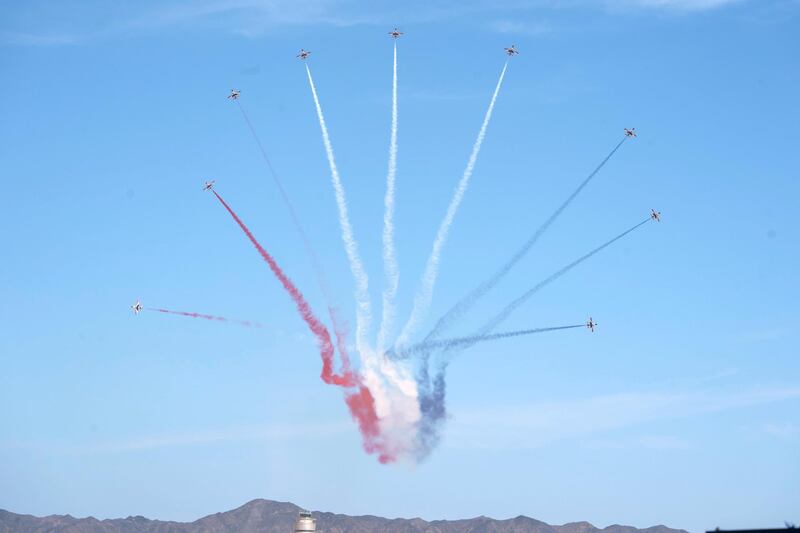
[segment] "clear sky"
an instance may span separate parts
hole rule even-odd
[[[800,248],[798,225],[800,3],[795,0],[487,0],[386,2],[258,0],[170,2],[3,2],[0,8],[0,165],[5,201],[0,217],[3,250],[0,265],[0,508],[22,513],[190,520],[262,497],[340,513],[433,518],[532,516],[554,524],[587,519],[598,526],[667,524],[696,532],[719,527],[775,527],[800,518],[800,363],[797,351]],[[503,329],[579,324],[590,314],[601,324],[594,335],[580,328],[476,345],[453,362],[448,378],[448,418],[441,445],[419,466],[382,465],[365,452],[339,392],[319,381],[320,355],[286,295],[230,218],[200,185],[210,178],[320,311],[325,306],[311,267],[241,115],[225,95],[236,86],[324,265],[343,315],[354,325],[353,282],[341,243],[325,154],[304,69],[294,54],[307,47],[376,305],[382,288],[381,227],[389,137],[392,42],[386,34],[396,24],[406,33],[398,43],[399,113],[397,216],[401,319],[406,317],[438,223],[462,171],[504,61],[503,48],[515,42],[521,53],[511,61],[477,165],[444,253],[427,325],[508,258],[621,138],[623,127],[636,127],[640,137],[627,142],[524,260],[457,328],[465,335],[538,280],[659,209],[664,222],[646,225],[549,286],[513,315]],[[148,312],[134,318],[128,306],[138,297],[147,305],[260,321],[262,330]]]

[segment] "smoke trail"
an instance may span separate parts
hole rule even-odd
[[[475,288],[452,307],[439,319],[434,327],[426,336],[424,340],[428,341],[436,338],[466,314],[474,305],[481,298],[494,288],[529,251],[562,213],[605,165],[626,140],[627,136],[620,141],[602,161],[534,233],[514,255],[492,276]]]
[[[326,383],[350,387],[355,386],[357,381],[355,375],[351,373],[346,373],[342,375],[337,375],[332,372],[334,350],[330,335],[327,329],[316,317],[302,294],[288,277],[284,273],[273,258],[261,245],[242,221],[216,191],[211,190],[239,226],[268,265],[270,269],[293,300],[300,315],[317,339],[323,361],[323,369],[321,377]]]
[[[279,192],[283,202],[289,214],[295,229],[301,238],[304,248],[313,268],[318,285],[326,302],[338,345],[342,343],[343,339],[340,327],[337,323],[336,308],[332,300],[324,269],[319,261],[316,253],[300,221],[293,204],[289,198],[281,180],[274,168],[260,139],[244,107],[238,98],[234,100],[255,142],[268,169],[273,181]]]
[[[365,385],[360,385],[357,391],[349,393],[345,396],[346,403],[353,417],[357,422],[363,438],[363,443],[364,449],[368,454],[377,453],[379,462],[383,464],[393,463],[396,459],[396,456],[385,450],[383,444],[380,440],[380,426],[378,418],[375,412],[375,404],[374,399],[369,389]]]
[[[310,69],[306,63],[308,78],[317,113],[336,198],[342,235],[351,270],[356,282],[357,321],[356,326],[356,345],[362,360],[361,377],[365,393],[370,393],[369,402],[375,411],[381,438],[379,456],[381,462],[392,462],[398,455],[407,452],[402,439],[409,439],[407,429],[418,421],[419,413],[415,382],[402,368],[388,363],[373,350],[367,339],[370,328],[371,314],[367,275],[361,262],[349,219],[344,191],[336,164],[330,138]],[[362,393],[357,398],[368,401]]]
[[[387,339],[392,334],[395,318],[395,303],[399,282],[399,275],[394,238],[395,187],[396,179],[398,143],[397,44],[395,40],[393,51],[392,92],[392,112],[383,223],[382,245],[385,285],[382,295],[382,317],[377,339],[377,351],[371,354],[365,367],[363,378],[375,393],[376,409],[381,421],[381,433],[387,445],[386,449],[396,456],[407,457],[414,452],[414,432],[420,418],[418,390],[409,366],[392,361],[384,356]]]
[[[649,217],[589,252],[560,269],[543,280],[511,302],[484,326],[480,335],[484,335],[490,332],[504,321],[521,305],[537,292],[593,256],[640,227],[652,219]],[[471,347],[471,344],[467,344],[463,348]]]
[[[392,116],[389,155],[388,169],[386,181],[385,205],[383,235],[383,250],[384,272],[386,283],[382,299],[382,318],[377,341],[378,351],[382,353],[385,347],[387,335],[390,335],[395,315],[394,301],[398,290],[399,280],[399,270],[395,251],[393,218],[394,214],[395,181],[397,166],[397,142],[398,120],[397,91],[397,44],[395,40],[394,49],[392,96]]]
[[[445,399],[445,380],[447,367],[456,353],[465,350],[486,337],[521,305],[537,292],[596,254],[640,227],[652,219],[649,217],[565,266],[538,283],[509,304],[483,326],[478,333],[451,347],[445,347],[434,378],[432,391],[428,374],[428,362],[430,351],[426,351],[421,371],[417,376],[419,387],[422,391],[420,401],[422,418],[418,426],[419,432],[417,439],[417,456],[419,460],[424,459],[438,442],[440,428],[446,416]]]
[[[447,415],[445,403],[446,387],[446,367],[441,368],[437,373],[431,387],[429,380],[427,367],[423,367],[418,376],[418,381],[425,384],[420,394],[420,407],[421,417],[417,425],[415,453],[417,462],[423,461],[440,442],[441,427]]]
[[[199,318],[207,320],[238,324],[243,326],[250,327],[261,328],[265,326],[257,322],[242,320],[234,320],[219,316],[191,312],[170,310],[161,308],[152,308],[148,307],[147,310],[154,311],[162,313],[182,316],[195,318]]]
[[[410,357],[421,353],[428,352],[439,349],[451,349],[483,342],[546,332],[584,327],[584,324],[571,325],[528,329],[491,334],[437,340],[418,343],[409,347],[404,350],[403,357]]]
[[[493,110],[500,89],[508,66],[508,61],[506,61],[499,78],[481,127],[473,148],[465,170],[459,182],[449,205],[445,216],[440,225],[429,256],[420,286],[415,296],[412,312],[395,345],[400,346],[406,345],[417,326],[427,312],[430,305],[438,272],[441,250],[448,236],[449,230],[470,180]]]
[[[396,459],[396,455],[387,449],[385,438],[382,438],[380,422],[377,412],[375,399],[368,386],[363,383],[364,379],[362,375],[358,390],[346,392],[345,401],[353,418],[357,422],[362,438],[364,450],[370,454],[377,453],[379,462],[383,464],[393,463]],[[337,344],[342,360],[342,372],[350,372],[350,361],[346,341],[347,329],[342,323],[341,330],[337,336]],[[339,319],[334,312],[332,316],[335,322]]]
[[[289,213],[296,230],[301,237],[305,249],[314,269],[320,288],[328,302],[330,302],[329,291],[323,268],[319,262],[315,251],[311,245],[306,233],[301,223],[294,207],[287,194],[282,182],[274,168],[258,135],[249,117],[238,98],[233,101],[235,101],[261,154],[263,159],[278,190],[285,206]]]
[[[333,356],[334,350],[328,330],[316,317],[300,291],[284,273],[272,257],[255,238],[249,229],[217,192],[212,190],[215,196],[239,226],[257,250],[294,302],[299,313],[317,339],[323,363],[321,378],[326,383],[349,388],[358,387],[357,391],[345,393],[345,400],[352,416],[357,423],[361,432],[364,448],[368,453],[379,453],[379,461],[386,463],[394,461],[395,457],[385,451],[382,443],[378,440],[380,434],[374,401],[371,393],[361,382],[357,375],[348,370],[341,374],[334,374],[333,369]]]
[[[307,74],[315,105],[320,126],[324,145],[330,169],[339,215],[339,221],[342,233],[342,237],[352,273],[356,282],[357,323],[356,328],[356,340],[359,351],[363,358],[368,352],[368,343],[366,337],[370,329],[371,313],[368,286],[368,277],[363,267],[349,219],[348,211],[344,189],[337,168],[329,135],[310,69],[306,63]]]
[[[357,423],[362,436],[364,449],[368,454],[377,453],[379,462],[385,464],[395,462],[397,458],[397,453],[390,449],[390,444],[386,436],[382,434],[380,421],[377,411],[375,398],[363,375],[358,378],[360,383],[357,391],[350,391],[345,394],[345,401],[354,419]],[[331,310],[331,316],[336,327],[341,329],[337,332],[337,346],[341,356],[342,364],[342,372],[346,373],[350,372],[350,360],[346,341],[347,333],[346,323],[340,322],[335,310]],[[378,391],[383,391],[379,386]]]

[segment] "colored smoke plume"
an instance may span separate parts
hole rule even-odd
[[[345,393],[345,399],[352,416],[356,420],[361,431],[365,449],[370,453],[378,453],[380,462],[390,462],[395,459],[392,455],[385,453],[382,445],[378,438],[380,436],[374,402],[369,390],[361,384],[358,375],[346,368],[342,374],[333,373],[333,364],[334,348],[328,330],[316,317],[300,291],[284,273],[272,257],[255,238],[250,230],[216,191],[212,192],[245,234],[295,303],[299,314],[317,339],[323,363],[321,378],[326,383],[348,388],[357,388],[356,392],[349,391]]]

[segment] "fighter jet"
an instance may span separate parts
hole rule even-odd
[[[235,100],[239,99],[240,91],[236,89],[232,89],[231,92],[231,94],[226,98],[230,99]]]
[[[212,181],[205,181],[203,186],[203,190],[205,191],[214,189],[213,188],[215,183],[215,180],[210,180]]]
[[[394,30],[393,30],[387,33],[394,39],[396,39],[403,35],[403,32],[399,31],[395,26]]]
[[[651,209],[650,219],[660,222],[661,220],[661,215],[660,211],[656,211],[655,209]]]
[[[627,129],[629,128],[624,128],[625,136],[628,137],[637,137],[637,135],[635,131],[635,128]]]
[[[137,299],[136,303],[134,305],[130,306],[133,311],[135,315],[138,315],[143,309],[141,302]]]
[[[516,48],[514,44],[510,47],[504,48],[505,52],[508,56],[513,56],[519,54],[519,52]]]
[[[594,322],[591,316],[590,315],[588,322],[586,323],[586,327],[592,332],[594,332],[594,329],[597,325],[598,324]]]
[[[307,51],[301,48],[300,52],[295,56],[303,60],[307,59],[311,53],[310,51]]]

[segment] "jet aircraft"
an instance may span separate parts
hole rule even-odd
[[[504,48],[505,52],[508,56],[513,56],[519,54],[519,52],[516,48],[514,44],[510,47]]]
[[[236,89],[232,89],[231,92],[231,93],[227,98],[229,99],[236,100],[238,99],[240,95],[240,91]]]
[[[637,135],[635,131],[635,128],[629,128],[631,129],[625,128],[624,127],[625,136],[628,137],[637,137]]]
[[[134,305],[130,306],[133,311],[135,315],[138,315],[143,309],[141,302],[137,299],[136,303]]]
[[[651,209],[650,219],[660,222],[661,220],[661,212],[654,209]]]
[[[393,30],[387,33],[394,39],[397,39],[404,34],[395,27],[394,30]]]
[[[203,190],[205,191],[214,189],[213,188],[215,183],[215,180],[211,180],[209,181],[205,181],[203,186]]]
[[[594,332],[594,329],[597,325],[598,324],[594,322],[591,316],[590,315],[588,322],[586,323],[586,327],[592,332]]]
[[[311,53],[310,51],[307,51],[301,48],[300,52],[295,56],[303,60],[307,59]]]

